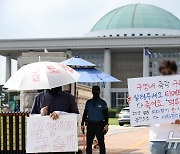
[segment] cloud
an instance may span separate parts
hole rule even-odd
[[[62,17],[66,16],[64,12],[65,12],[67,7],[70,6],[75,3],[75,0],[68,1],[66,0],[52,0],[54,1],[46,0],[14,0],[12,1],[7,1],[2,4],[5,4],[0,6],[4,6],[1,12],[0,16],[2,23],[0,27],[0,33],[3,35],[0,35],[1,38],[4,37],[6,38],[11,37],[17,38],[22,37],[51,37],[55,36],[55,37],[62,32],[63,33],[65,29],[61,29],[66,27],[65,26],[61,28],[61,27],[65,21],[57,19],[52,21],[52,20],[56,15],[61,13]],[[67,14],[68,16],[68,11]]]
[[[15,38],[36,38],[59,37],[76,37],[83,36],[90,31],[97,21],[104,15],[113,9],[121,6],[130,4],[135,3],[143,3],[155,5],[165,9],[177,16],[180,19],[180,10],[179,12],[180,0],[0,0],[0,39]],[[5,62],[4,58],[0,57],[0,65],[2,69],[3,74],[0,78],[0,82],[5,80]],[[16,70],[14,67],[12,71]]]
[[[104,15],[111,10],[121,6],[133,3],[146,3],[156,5],[166,9],[180,17],[180,14],[178,6],[180,5],[180,1],[176,0],[165,0],[167,1],[159,0],[0,0],[0,17],[1,21],[0,28],[0,38],[28,38],[59,37],[66,37],[83,36],[90,31],[96,22]]]

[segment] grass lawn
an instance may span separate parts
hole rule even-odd
[[[119,125],[118,118],[109,118],[109,125]]]

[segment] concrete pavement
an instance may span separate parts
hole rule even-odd
[[[105,141],[107,149],[107,153],[110,154],[148,154],[149,152],[149,128],[147,127],[126,127],[114,126],[116,127],[110,126],[110,130],[105,139]]]
[[[149,128],[147,127],[135,127],[117,126],[110,126],[110,129],[105,138],[105,141],[107,150],[107,154],[149,154]],[[99,153],[98,150],[94,150],[93,154],[97,154]]]

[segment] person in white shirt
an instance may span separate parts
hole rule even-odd
[[[180,154],[180,142],[175,142],[171,144],[168,142],[170,134],[171,135],[173,135],[173,137],[180,138],[180,121],[178,118],[174,123],[160,124],[154,124],[150,125],[150,134],[149,138],[150,142],[150,154]],[[165,61],[160,62],[159,71],[161,75],[176,75],[177,73],[177,68],[178,70],[177,64],[173,61],[167,60],[163,60]],[[128,97],[128,103],[130,103],[130,97]]]
[[[167,142],[169,139],[170,133],[173,132],[173,136],[178,137],[180,138],[180,122],[178,118],[174,123],[168,124],[155,124],[150,126],[150,153],[153,154],[180,154],[180,144],[179,142],[176,146],[175,144],[177,143],[170,144]],[[161,62],[159,67],[159,71],[161,75],[176,75],[177,73],[177,66],[175,62],[173,61],[167,60],[165,60]]]

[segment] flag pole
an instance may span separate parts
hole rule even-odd
[[[149,52],[145,50],[148,48],[144,47],[143,48],[143,77],[148,77],[149,75],[149,55],[145,52]]]

